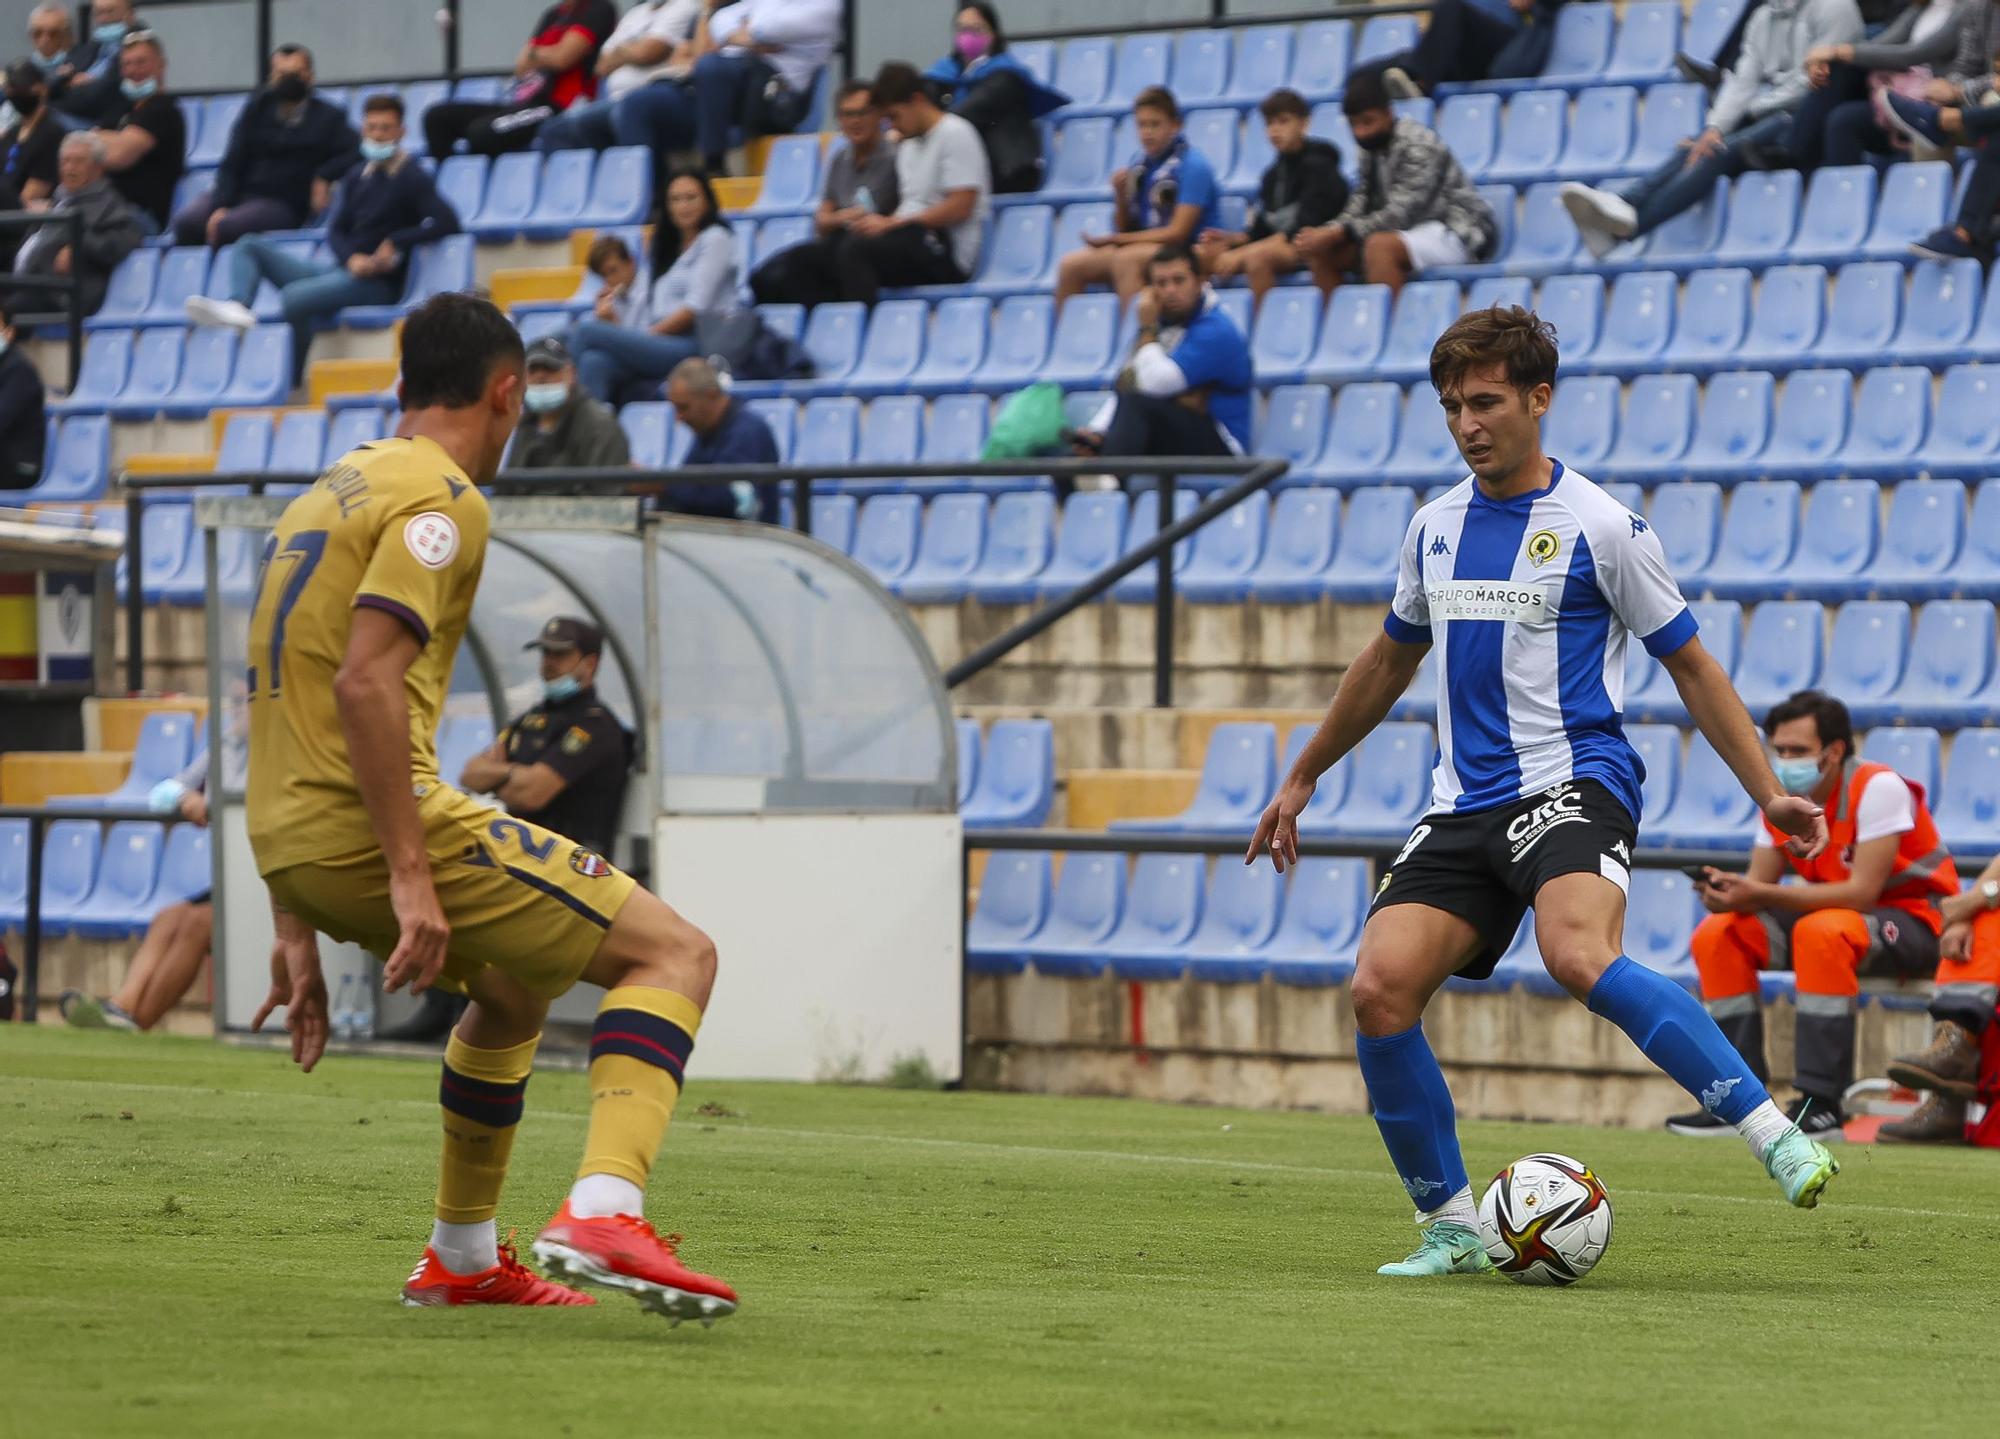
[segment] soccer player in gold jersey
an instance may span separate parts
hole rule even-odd
[[[490,516],[479,486],[491,480],[521,415],[525,356],[517,331],[494,305],[466,294],[441,294],[411,313],[403,326],[398,436],[346,453],[284,511],[265,549],[250,621],[248,836],[272,897],[276,927],[271,990],[252,1027],[283,1005],[295,1060],[308,1071],[324,1052],[328,1020],[316,931],[386,954],[385,989],[420,992],[436,981],[464,991],[472,1001],[446,1047],[440,1091],[444,1133],[433,1238],[401,1294],[406,1304],[590,1304],[587,1295],[536,1277],[496,1240],[494,1217],[547,1004],[582,979],[605,987],[590,1050],[592,1105],[584,1159],[569,1197],[533,1245],[536,1258],[556,1276],[625,1290],[668,1318],[710,1320],[734,1312],[736,1294],[720,1280],[691,1271],[643,1218],[643,1192],[717,971],[708,937],[593,851],[471,799],[439,778],[433,736],[483,566]]]

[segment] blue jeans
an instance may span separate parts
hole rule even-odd
[[[694,140],[696,127],[696,102],[686,83],[670,80],[657,80],[624,96],[611,109],[609,120],[612,143],[622,146],[642,146],[651,148],[663,158],[668,151],[687,149]]]
[[[632,330],[591,318],[573,325],[566,338],[575,363],[579,383],[593,397],[607,403],[617,403],[617,389],[632,382],[663,382],[677,363],[700,354],[699,345],[691,335],[662,335]]]
[[[1746,125],[1727,137],[1721,150],[1691,165],[1677,152],[1650,174],[1610,189],[1633,205],[1637,212],[1636,235],[1644,235],[1711,196],[1717,178],[1733,178],[1753,168],[1771,168],[1773,154],[1783,151],[1794,121],[1788,112],[1779,112]]]
[[[751,78],[752,59],[747,55],[712,52],[698,59],[692,77],[697,149],[711,170],[720,173],[719,161],[728,152],[731,135],[744,110],[745,90]]]
[[[603,150],[613,144],[611,118],[615,103],[606,99],[574,105],[544,122],[534,138],[533,149],[543,153],[577,149]]]
[[[350,305],[392,304],[399,298],[400,288],[384,277],[356,277],[343,268],[288,254],[262,235],[251,235],[238,240],[231,257],[231,299],[246,306],[252,305],[261,283],[268,278],[279,291],[283,315],[293,332],[294,383],[303,373],[316,319],[328,318]]]

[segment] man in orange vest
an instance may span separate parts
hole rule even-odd
[[[1940,900],[1958,893],[1957,871],[1928,810],[1922,788],[1887,766],[1857,759],[1850,715],[1839,699],[1804,690],[1772,708],[1764,723],[1777,777],[1792,794],[1808,796],[1826,810],[1830,842],[1815,860],[1799,861],[1783,848],[1784,835],[1760,828],[1747,875],[1707,870],[1697,893],[1710,914],[1695,931],[1692,945],[1706,1007],[1758,1077],[1766,1078],[1759,970],[1789,967],[1796,973],[1796,1099],[1788,1112],[1806,1133],[1823,1141],[1841,1138],[1843,1094],[1854,1078],[1858,976],[1863,973],[1909,976],[1930,973],[1939,961]],[[1704,1111],[1669,1119],[1667,1129],[1686,1136],[1734,1132]],[[1780,884],[1788,865],[1805,883]]]
[[[1908,1142],[1965,1143],[1966,1107],[1979,1085],[1983,1034],[2000,1006],[2000,858],[1994,859],[1967,891],[1944,898],[1938,906],[1944,923],[1931,1012],[1934,1022],[1932,1041],[1925,1051],[1895,1058],[1886,1069],[1891,1080],[1926,1092],[1923,1104],[1906,1119],[1882,1127],[1881,1137]]]

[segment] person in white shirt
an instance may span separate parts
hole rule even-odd
[[[901,61],[882,65],[873,83],[874,100],[901,138],[895,155],[899,202],[893,215],[864,215],[851,222],[836,265],[842,299],[873,305],[884,283],[900,285],[959,284],[969,279],[978,262],[991,200],[990,166],[982,139],[973,124],[941,108],[914,67]]]
[[[686,83],[695,61],[694,37],[707,0],[642,0],[624,15],[596,59],[596,72],[600,79],[598,97],[551,118],[536,135],[535,148],[546,153],[566,149],[602,149],[615,145],[651,145],[664,127],[684,137],[691,135],[693,109]]]
[[[709,174],[723,176],[733,131],[740,126],[743,138],[792,132],[805,117],[819,71],[829,62],[841,35],[843,11],[841,0],[741,0],[724,6],[710,0],[711,10],[698,26],[694,44],[697,57],[692,76],[696,145]]]

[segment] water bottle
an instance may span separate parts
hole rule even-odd
[[[350,988],[353,980],[351,975],[342,975],[337,985],[329,1016],[331,1037],[335,1039],[347,1039],[351,1034],[350,1003]]]
[[[374,1035],[375,999],[370,983],[371,976],[367,973],[354,976],[354,986],[349,1014],[349,1039],[356,1041],[371,1041]]]
[[[864,183],[857,186],[854,197],[854,207],[867,212],[873,212],[876,208],[871,188]]]

